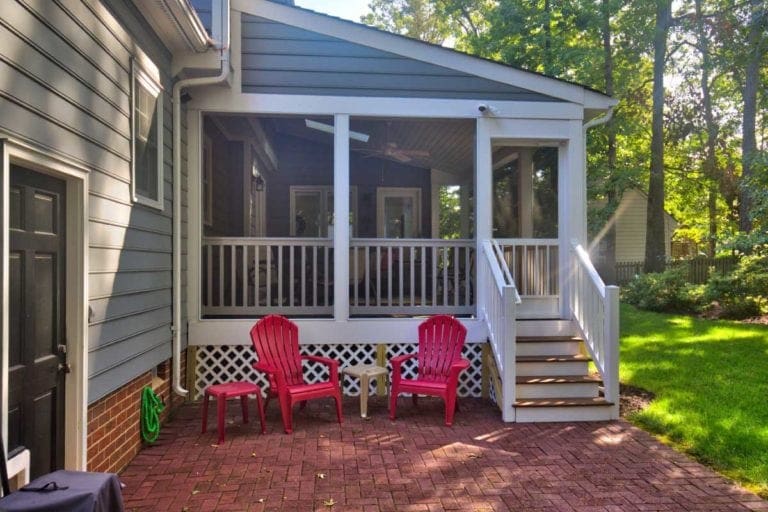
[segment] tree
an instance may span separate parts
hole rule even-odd
[[[360,18],[363,23],[406,36],[441,45],[453,33],[450,21],[438,13],[438,7],[435,3],[428,0],[372,0],[368,5],[370,12]]]
[[[664,202],[665,198],[664,185],[664,135],[663,124],[664,102],[664,77],[667,49],[667,38],[672,21],[671,0],[656,0],[656,18],[654,31],[653,92],[651,150],[651,159],[648,194],[647,220],[644,271],[649,272],[659,272],[665,269],[665,249]]]
[[[747,61],[743,92],[743,119],[742,128],[743,132],[742,147],[742,184],[749,184],[753,177],[753,162],[757,157],[757,148],[755,131],[760,65],[765,51],[766,10],[763,0],[749,0],[751,14],[749,24],[747,40]],[[742,186],[740,190],[740,211],[739,224],[742,231],[749,233],[753,229],[751,193],[748,186]]]

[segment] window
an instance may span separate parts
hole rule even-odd
[[[377,237],[382,238],[416,238],[420,236],[421,216],[420,209],[421,189],[417,188],[385,187],[378,187],[377,192]]]
[[[153,78],[134,61],[132,68],[132,139],[133,143],[132,174],[132,185],[133,201],[153,207],[163,210],[163,129],[162,90],[157,80]]]
[[[290,191],[290,208],[291,212],[290,225],[290,235],[298,237],[318,237],[323,238],[331,236],[328,229],[333,217],[333,188],[329,186],[291,186]],[[350,190],[350,235],[354,236],[356,232],[357,187],[352,186]]]

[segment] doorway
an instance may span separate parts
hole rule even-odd
[[[64,467],[65,423],[65,377],[69,368],[67,364],[66,319],[66,182],[11,164],[9,195],[9,276],[8,445],[10,456],[27,448],[31,454],[30,477],[34,477]]]

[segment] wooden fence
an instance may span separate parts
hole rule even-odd
[[[713,258],[707,257],[698,257],[686,260],[671,260],[666,263],[666,269],[672,268],[683,267],[687,268],[687,281],[693,284],[702,284],[707,281],[712,271],[723,273],[727,273],[734,269],[739,261],[739,257],[734,255]],[[616,280],[618,285],[622,285],[626,284],[636,276],[643,273],[644,262],[640,261],[638,262],[622,262],[616,263]]]

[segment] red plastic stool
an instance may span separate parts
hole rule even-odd
[[[255,394],[257,398],[257,404],[260,417],[262,434],[266,433],[265,422],[265,416],[261,393],[261,388],[256,384],[248,382],[234,382],[225,384],[210,385],[205,389],[202,407],[202,433],[207,432],[208,401],[212,395],[217,398],[217,421],[219,437],[218,444],[222,444],[225,439],[225,428],[226,402],[228,398],[240,397],[242,409],[243,423],[248,423],[248,412],[247,399],[248,395]]]

